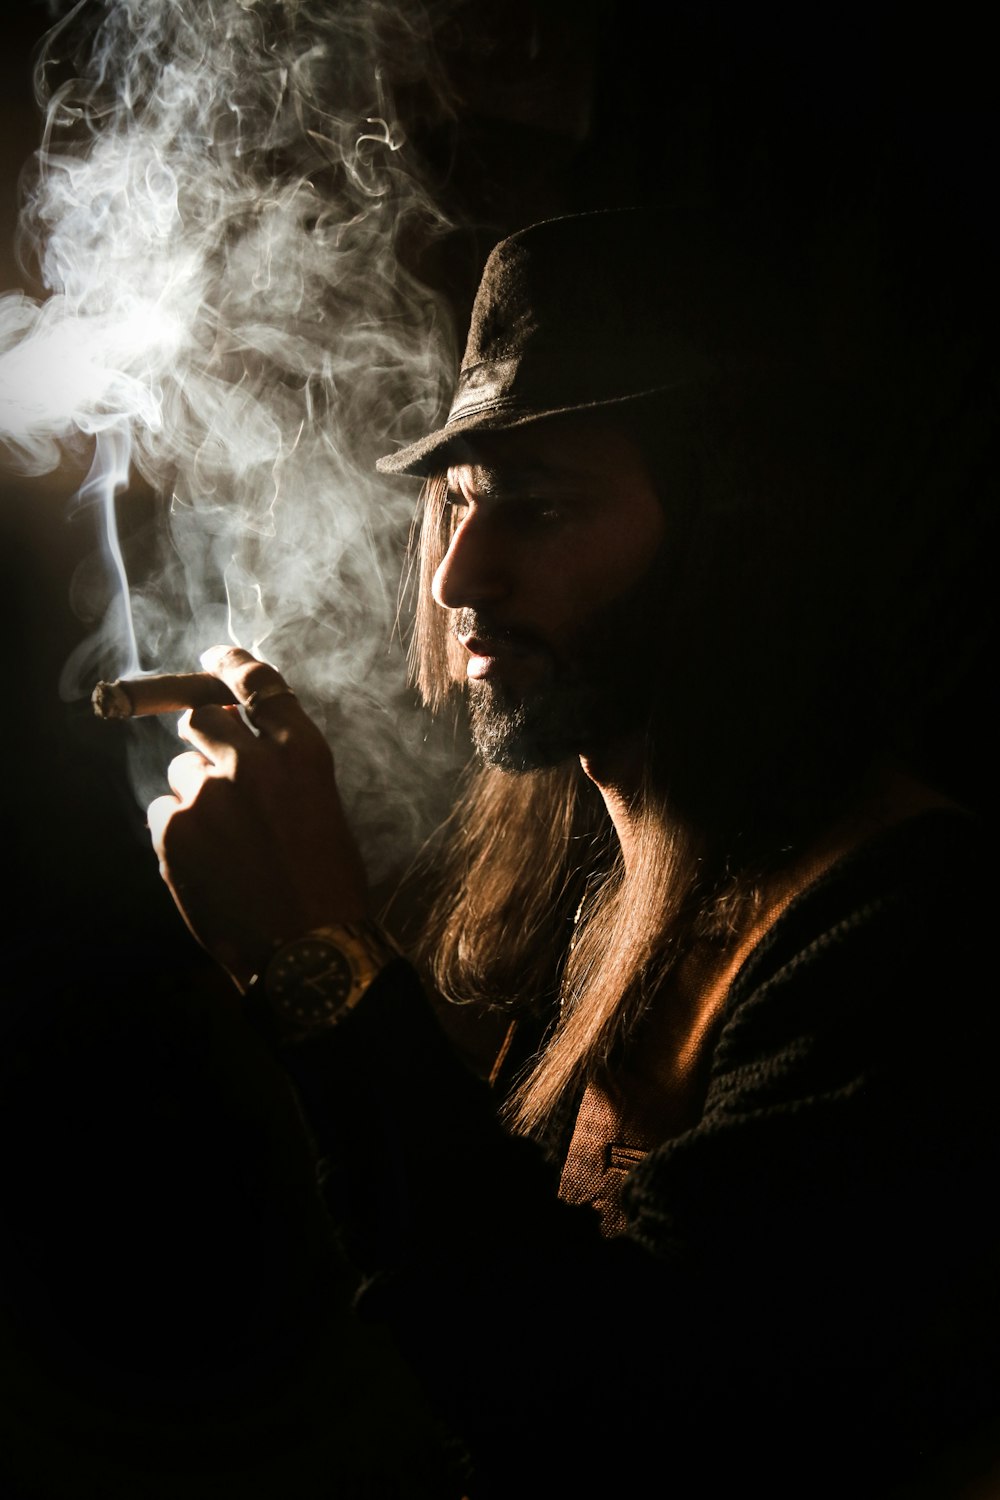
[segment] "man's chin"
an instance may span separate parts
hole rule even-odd
[[[476,753],[484,764],[510,772],[521,773],[550,768],[578,756],[582,747],[590,737],[578,713],[571,711],[571,705],[555,701],[551,693],[539,698],[507,702],[490,684],[474,682],[469,684],[469,707],[471,736]]]

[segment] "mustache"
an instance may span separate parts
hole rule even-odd
[[[450,632],[458,640],[473,637],[485,644],[517,650],[538,650],[545,649],[544,643],[533,632],[502,624],[487,613],[466,608],[458,611],[450,626]]]

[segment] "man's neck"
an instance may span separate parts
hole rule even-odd
[[[637,740],[602,750],[598,755],[581,754],[580,760],[583,771],[599,790],[617,835],[626,869],[630,866],[636,847],[644,772],[644,755],[642,746]]]
[[[859,788],[855,802],[804,857],[807,869],[813,857],[822,861],[829,848],[840,849],[862,841],[875,832],[933,806],[956,806],[953,800],[927,786],[905,768],[890,762],[874,764],[866,783]],[[618,838],[627,871],[634,860],[643,809],[644,755],[640,742],[628,742],[592,755],[580,755],[581,767],[601,793]]]

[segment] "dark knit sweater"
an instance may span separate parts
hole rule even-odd
[[[512,1138],[498,1125],[491,1091],[455,1058],[408,963],[397,961],[338,1031],[283,1055],[319,1155],[327,1207],[359,1272],[358,1312],[384,1320],[471,1458],[470,1500],[600,1494],[728,1497],[736,1487],[769,1496],[971,1497],[1000,1405],[1000,1239],[994,1201],[1000,1176],[1000,1107],[996,1086],[999,1027],[990,974],[988,850],[972,819],[933,811],[896,828],[840,862],[793,902],[736,975],[711,1044],[707,1093],[698,1122],[656,1148],[629,1174],[623,1195],[628,1232],[602,1239],[593,1210],[557,1200],[558,1171],[533,1144]]]

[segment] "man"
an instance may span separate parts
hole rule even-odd
[[[1000,1141],[991,1066],[998,1028],[977,980],[985,937],[983,840],[975,817],[926,771],[921,744],[932,623],[908,578],[925,563],[938,513],[926,401],[943,399],[902,362],[886,380],[888,338],[854,268],[818,287],[806,258],[706,220],[684,229],[644,212],[616,211],[553,219],[503,240],[485,265],[454,403],[445,426],[379,465],[424,478],[414,672],[432,708],[465,691],[478,759],[449,823],[421,933],[407,958],[372,917],[362,863],[338,797],[330,751],[278,672],[241,651],[216,648],[204,660],[247,709],[195,708],[181,723],[188,742],[148,820],[164,876],[191,930],[229,972],[289,1075],[317,1149],[328,1209],[359,1271],[359,1312],[385,1321],[469,1456],[465,1493],[479,1497],[652,1492],[716,1497],[740,1483],[772,1496],[955,1494],[996,1409],[997,1237],[990,1206]],[[503,1039],[486,1079],[458,1055],[436,1015],[458,1001],[499,1018]]]

